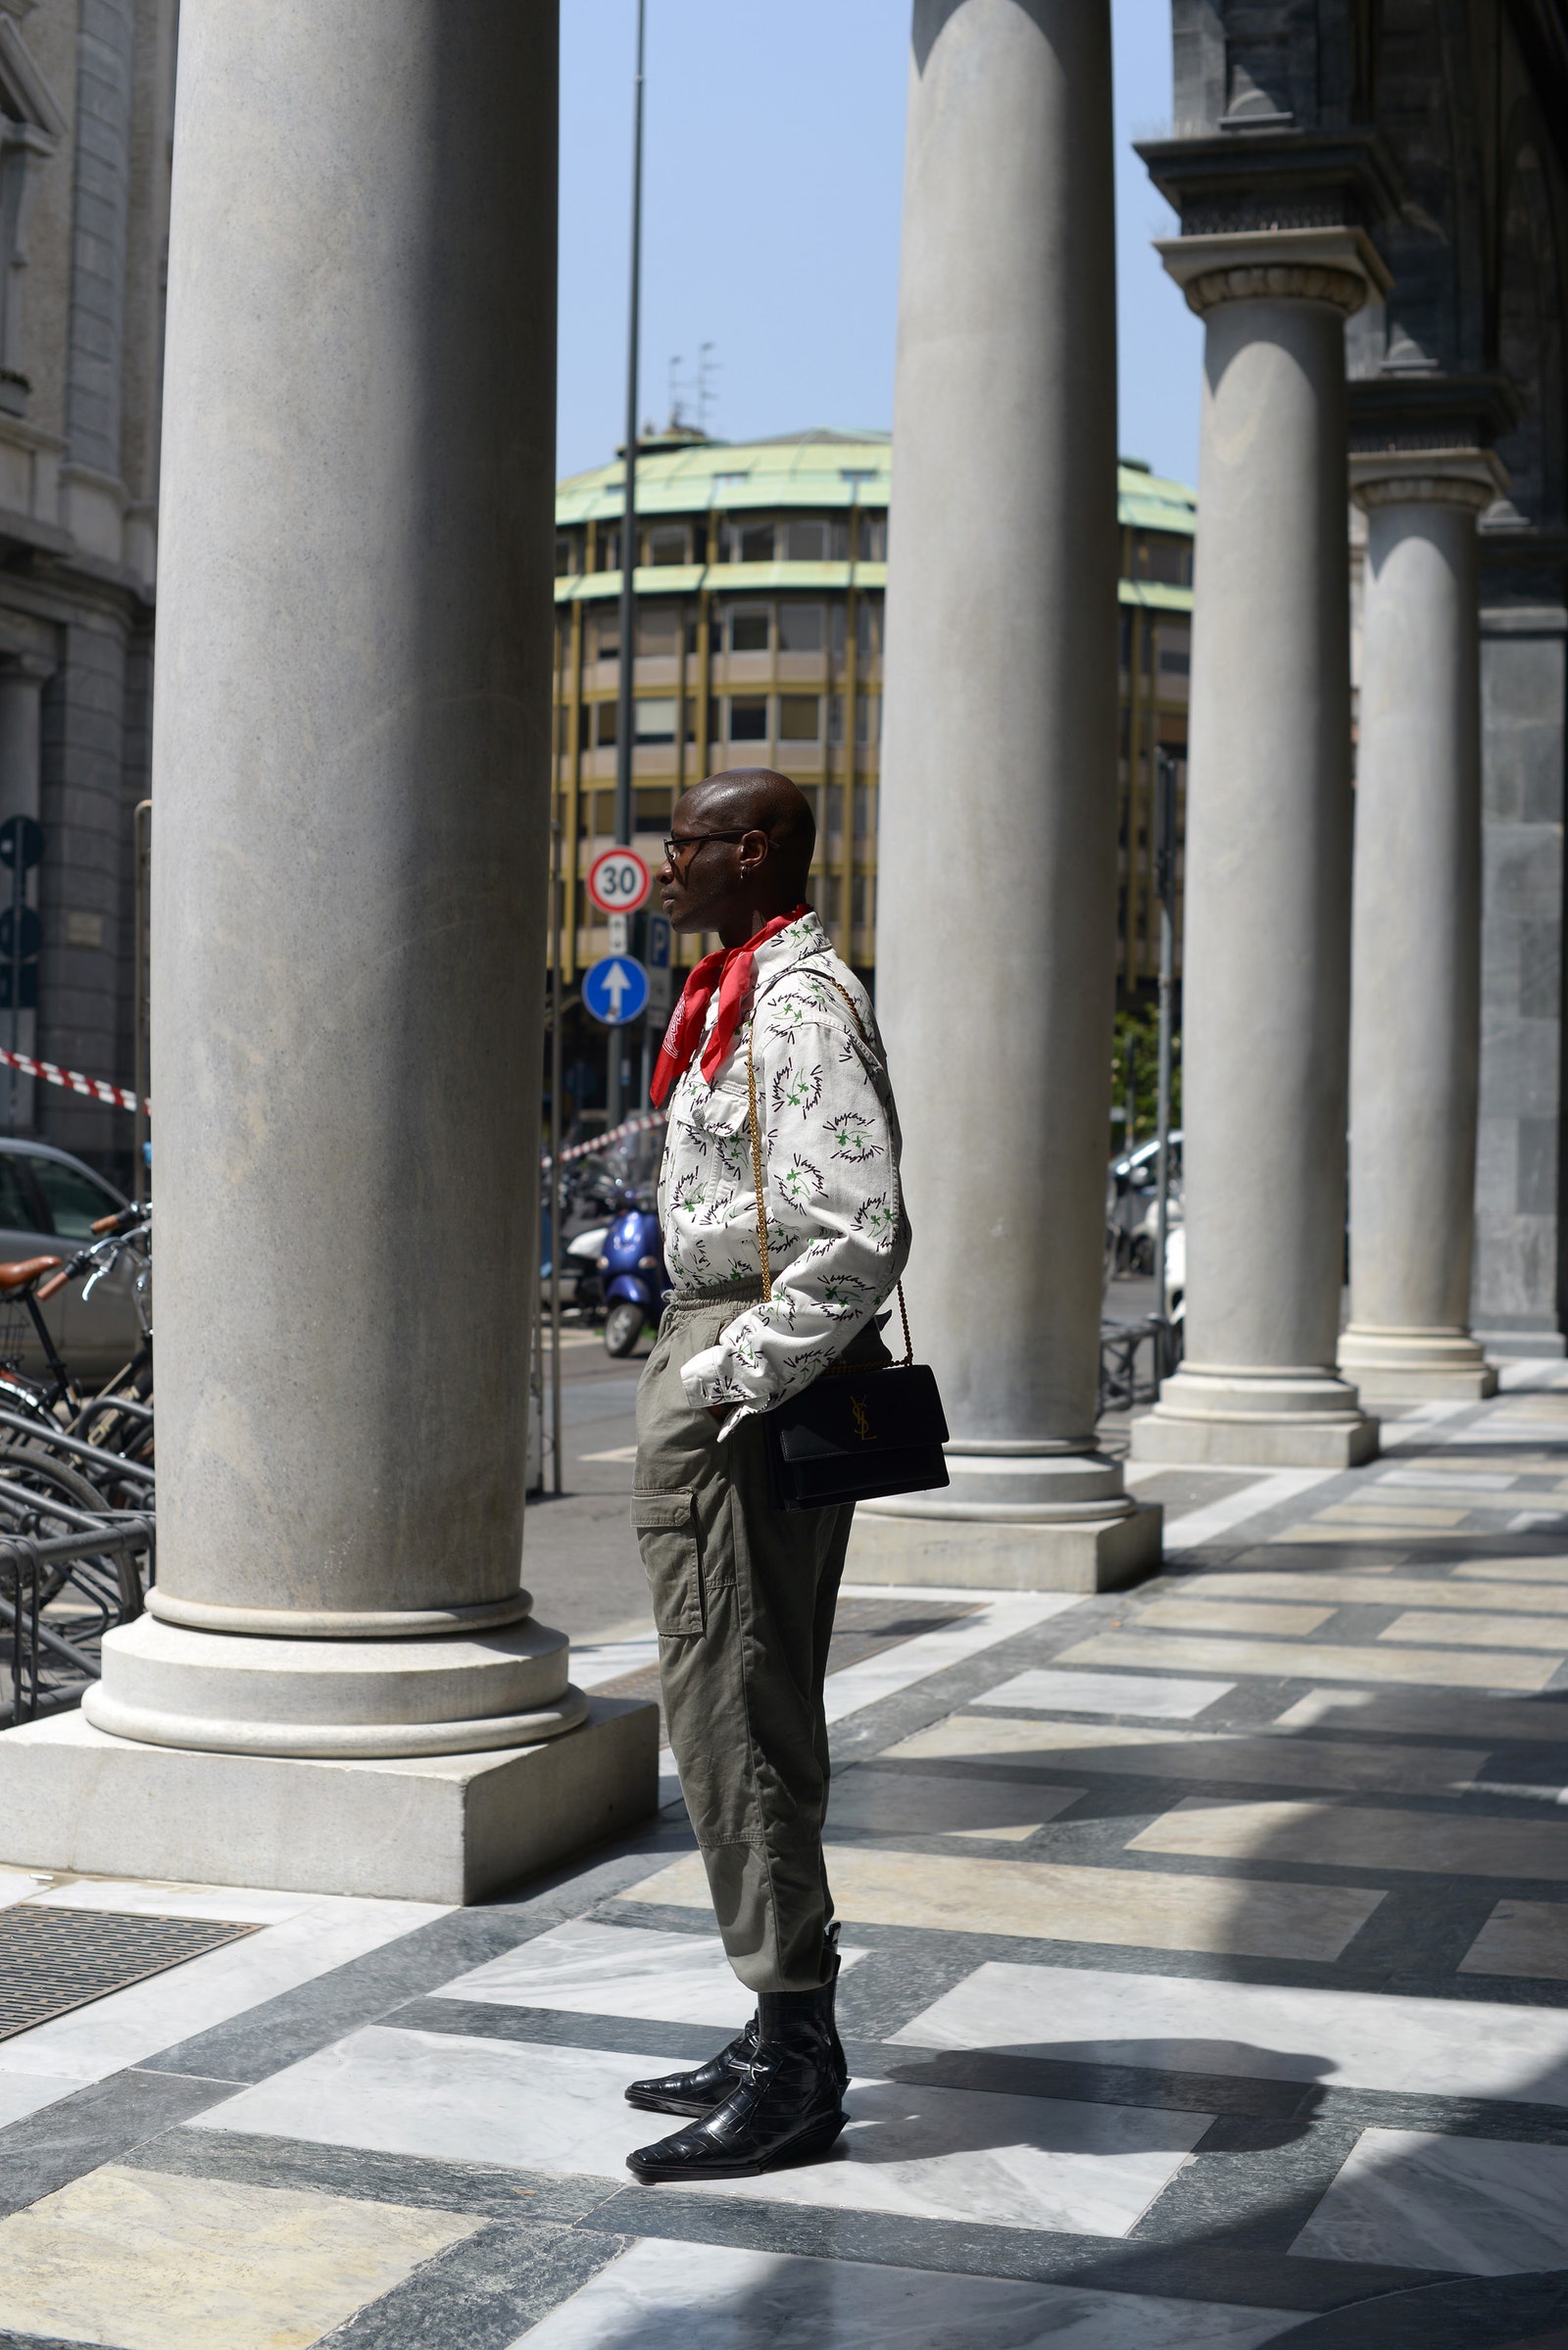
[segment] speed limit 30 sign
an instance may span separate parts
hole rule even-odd
[[[588,892],[594,906],[609,914],[631,913],[641,906],[651,890],[650,866],[638,852],[628,847],[616,847],[601,853],[593,861],[587,875]]]

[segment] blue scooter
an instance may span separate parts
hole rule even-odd
[[[611,1357],[625,1357],[633,1351],[646,1324],[657,1322],[663,1300],[672,1285],[664,1265],[658,1218],[644,1195],[627,1194],[621,1212],[610,1226],[598,1263],[607,1308],[605,1344]]]

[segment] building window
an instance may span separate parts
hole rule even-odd
[[[1172,535],[1149,535],[1143,543],[1144,576],[1152,581],[1176,585],[1188,585],[1191,578],[1191,541]]]
[[[663,787],[638,788],[634,794],[635,808],[635,830],[641,834],[657,833],[662,834],[668,829],[671,808],[671,792]]]
[[[862,662],[872,661],[881,650],[881,605],[872,599],[861,596],[857,605],[857,642],[858,656]]]
[[[650,566],[683,565],[688,562],[688,535],[685,525],[662,525],[647,530],[644,537],[644,561]]]
[[[881,696],[858,694],[856,698],[856,741],[858,747],[864,749],[880,743]]]
[[[1119,616],[1118,644],[1119,648],[1119,667],[1124,674],[1130,671],[1132,662],[1133,620],[1130,612],[1123,611]]]
[[[844,739],[844,700],[842,695],[836,694],[828,698],[827,743],[832,748],[842,747]]]
[[[672,744],[675,738],[676,705],[674,698],[639,699],[635,704],[635,739],[638,744]]]
[[[768,705],[765,697],[752,698],[733,698],[729,704],[728,739],[732,742],[762,742],[767,740],[768,731],[767,724]]]
[[[817,743],[821,738],[821,697],[785,694],[780,699],[780,739],[785,742]]]
[[[729,612],[728,650],[732,653],[766,653],[769,649],[771,638],[771,612],[768,606],[732,606]]]
[[[855,927],[858,930],[868,929],[875,919],[875,875],[858,869],[853,877],[853,914]]]
[[[569,534],[558,533],[556,539],[555,571],[558,577],[572,574],[576,568],[576,563],[573,539]]]
[[[779,650],[784,653],[818,654],[822,651],[824,631],[824,608],[821,604],[787,601],[779,605]]]
[[[619,612],[611,605],[593,612],[589,621],[590,652],[589,659],[596,661],[617,660],[619,652]]]
[[[828,559],[828,525],[825,519],[799,519],[791,522],[787,529],[787,555],[791,562],[819,562]]]
[[[569,751],[570,737],[570,710],[566,705],[558,705],[555,713],[555,749],[558,757],[564,756]]]
[[[681,609],[678,604],[662,602],[640,603],[637,612],[636,644],[638,656],[673,659],[678,657],[680,642]]]
[[[875,785],[858,783],[855,786],[853,826],[855,842],[864,844],[874,837],[876,828]]]
[[[602,572],[619,569],[619,530],[618,526],[601,525],[597,543],[597,566]]]
[[[1187,676],[1190,670],[1190,631],[1187,626],[1162,622],[1158,632],[1158,666],[1161,674]]]
[[[595,729],[594,740],[597,748],[614,747],[617,737],[617,703],[608,700],[595,704]]]
[[[859,560],[870,562],[885,562],[887,557],[887,519],[885,514],[862,514],[859,522],[858,549]]]
[[[773,521],[759,522],[730,522],[725,525],[724,552],[726,562],[748,563],[770,563],[775,560],[776,527]]]

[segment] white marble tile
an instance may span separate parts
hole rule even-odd
[[[836,2262],[662,2239],[639,2240],[512,2346],[511,2350],[1255,2350],[1300,2323],[1300,2315],[848,2261]]]
[[[1059,1658],[1062,1664],[1168,1667],[1176,1670],[1382,1684],[1409,1683],[1495,1690],[1540,1690],[1554,1677],[1559,1659],[1501,1649],[1472,1653],[1429,1648],[1345,1644],[1317,1641],[1153,1634],[1113,1630],[1083,1640]]]
[[[1568,2105],[1568,2011],[1510,2005],[989,1962],[893,2035],[894,2040],[927,2047],[1018,2050],[1052,2058],[1256,2079],[1300,2081],[1391,2092],[1430,2093],[1437,2083],[1448,2097],[1508,2098],[1553,2106]]]
[[[708,2026],[717,2031],[737,2031],[755,2011],[756,1999],[736,1979],[717,1936],[611,1926],[572,1919],[443,1985],[435,1997]],[[843,1948],[841,1963],[846,1972],[866,1956],[862,1948]]]
[[[1276,1731],[1214,1733],[1105,1722],[1044,1722],[1013,1717],[955,1714],[887,1749],[883,1759],[1026,1760],[1031,1768],[1116,1773],[1150,1777],[1375,1791],[1456,1793],[1469,1790],[1486,1759],[1486,1750],[1309,1738]]]
[[[323,1907],[323,1896],[314,1893],[100,1878],[80,1878],[54,1886],[38,1895],[33,1906],[272,1926]]]
[[[914,1637],[858,1663],[827,1676],[824,1693],[825,1717],[831,1725],[1024,1631],[1082,1604],[1082,1595],[1069,1592],[1036,1592],[995,1597],[973,1615],[954,1625]]]
[[[611,1680],[657,1665],[659,1658],[658,1635],[651,1628],[647,1636],[571,1647],[570,1671],[573,1684],[585,1689],[592,1689]]]
[[[1222,1537],[1248,1521],[1295,1500],[1338,1472],[1320,1469],[1288,1469],[1258,1478],[1243,1489],[1214,1501],[1184,1512],[1173,1512],[1167,1520],[1165,1543],[1167,1554],[1177,1554],[1200,1547]]]
[[[1235,1682],[1179,1680],[1140,1674],[1110,1674],[1037,1668],[1019,1673],[984,1694],[968,1700],[973,1705],[1024,1711],[1125,1714],[1152,1719],[1192,1719],[1234,1689]]]
[[[75,2078],[54,2076],[0,2073],[0,2128],[6,2127],[56,2101],[74,2094],[81,2084]]]
[[[1394,1467],[1379,1472],[1374,1481],[1376,1487],[1418,1488],[1458,1494],[1474,1492],[1501,1492],[1513,1489],[1519,1481],[1513,1473],[1452,1470],[1438,1471],[1415,1467]]]
[[[1141,1627],[1159,1630],[1285,1635],[1308,1635],[1321,1629],[1335,1613],[1334,1607],[1240,1598],[1219,1590],[1223,1578],[1202,1579],[1207,1588],[1194,1595],[1177,1595],[1154,1600],[1140,1608],[1134,1621]]]
[[[447,1912],[446,1908],[416,1902],[335,1897],[316,1903],[298,1916],[185,1962],[174,1969],[0,2042],[0,2073],[65,2075],[80,2085],[100,2080],[403,1936]]]
[[[1410,1871],[1444,1875],[1522,1879],[1560,1884],[1568,1882],[1568,1825],[1550,1820],[1487,1817],[1402,1810],[1330,1800],[1232,1802],[1205,1796],[1187,1796],[1128,1840],[1127,1850],[1197,1857],[1353,1868],[1360,1871]]]
[[[1376,2128],[1365,2130],[1291,2249],[1297,2256],[1490,2276],[1561,2269],[1568,2265],[1568,2147]]]
[[[1028,2228],[1125,2234],[1209,2126],[1205,2116],[858,2081],[848,2093],[851,2126],[834,2160],[755,2179],[713,2182],[711,2191],[770,2202],[985,2222]],[[623,2087],[634,2077],[668,2070],[667,2057],[502,2041],[372,2027],[203,2113],[201,2127],[287,2136],[387,2152],[620,2179],[628,2151],[662,2134],[661,2123],[624,2105]]]
[[[1541,1739],[1568,1744],[1568,1706],[1553,1696],[1531,1702],[1413,1689],[1316,1689],[1276,1716],[1275,1730],[1329,1728],[1357,1732],[1396,1732],[1437,1735],[1497,1744]]]
[[[35,1898],[48,1885],[48,1879],[9,1869],[0,1868],[0,1908],[8,1907]]]

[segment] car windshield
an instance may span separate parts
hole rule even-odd
[[[47,1203],[55,1235],[65,1239],[84,1239],[90,1236],[92,1222],[116,1210],[121,1202],[84,1170],[41,1156],[31,1160],[32,1171]]]

